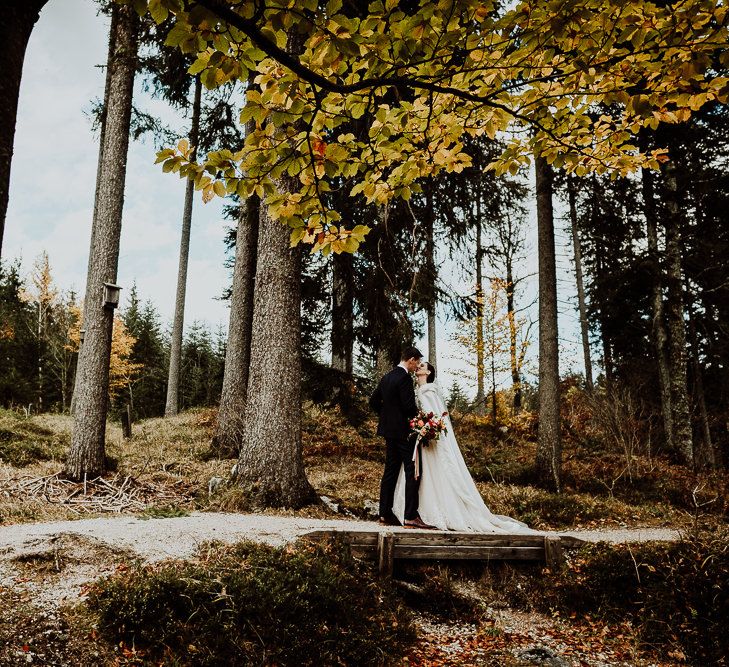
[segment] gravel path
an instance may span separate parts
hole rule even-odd
[[[13,558],[26,551],[40,548],[60,535],[76,535],[92,539],[113,548],[131,551],[146,560],[153,561],[169,558],[189,558],[202,542],[214,540],[229,543],[249,539],[280,546],[314,530],[353,530],[369,531],[377,529],[378,525],[371,521],[312,519],[261,514],[194,513],[189,516],[159,519],[142,519],[130,516],[32,524],[20,524],[0,527],[0,558]],[[663,541],[679,539],[678,531],[664,528],[631,529],[588,531],[567,531],[561,534],[573,536],[587,541],[630,542],[657,540]]]

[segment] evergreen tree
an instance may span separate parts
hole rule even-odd
[[[26,406],[35,402],[34,374],[31,372],[37,358],[37,345],[31,330],[34,317],[33,308],[23,296],[24,284],[20,277],[20,265],[17,260],[14,264],[0,263],[0,405],[7,407],[20,404]]]
[[[187,332],[183,343],[182,354],[180,393],[181,408],[186,409],[201,406],[212,406],[218,404],[222,383],[222,369],[224,361],[224,351],[214,340],[209,330],[200,321],[193,321]]]
[[[128,399],[132,412],[133,419],[137,419],[160,416],[164,413],[165,399],[165,385],[167,373],[165,343],[162,333],[160,317],[153,303],[149,300],[142,304],[139,298],[136,283],[130,289],[127,304],[122,314],[123,321],[129,333],[135,338],[130,360],[141,367],[129,386]]]
[[[454,380],[449,391],[448,397],[446,402],[448,410],[453,413],[454,412],[463,413],[468,411],[470,407],[470,403],[461,386],[456,379]]]

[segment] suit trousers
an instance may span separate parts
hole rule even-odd
[[[405,476],[405,497],[404,520],[412,520],[418,517],[419,491],[420,480],[415,478],[415,467],[412,458],[414,442],[406,438],[386,438],[386,457],[385,466],[381,483],[379,513],[380,517],[391,517],[393,513],[394,494],[401,466],[404,466]]]

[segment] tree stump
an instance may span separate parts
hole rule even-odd
[[[123,436],[126,439],[131,439],[132,435],[132,427],[131,410],[129,405],[127,404],[124,410],[121,415],[121,421]]]

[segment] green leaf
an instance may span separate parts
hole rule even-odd
[[[199,57],[188,69],[188,73],[192,75],[198,74],[206,69],[208,64],[208,57]],[[207,56],[207,54],[204,55]]]
[[[185,38],[189,36],[189,31],[186,25],[182,23],[176,23],[169,32],[165,41],[165,46],[179,46]]]
[[[223,181],[216,181],[213,185],[213,189],[216,195],[223,198],[226,194],[226,187]]]
[[[290,240],[290,247],[292,248],[298,245],[306,232],[306,228],[304,226],[295,228],[291,231]]]
[[[168,9],[161,4],[161,0],[149,0],[148,8],[149,12],[153,19],[157,24],[160,24],[167,19],[169,13]]]

